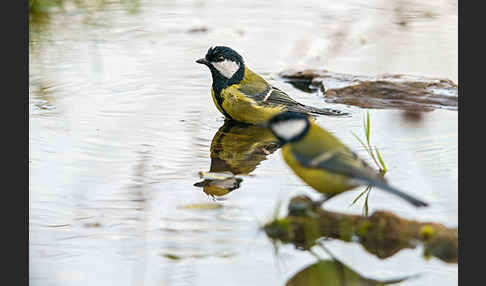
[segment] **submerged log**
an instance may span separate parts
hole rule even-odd
[[[369,217],[326,211],[306,196],[293,197],[289,205],[289,212],[287,217],[273,220],[263,227],[268,237],[287,243],[292,243],[298,248],[308,250],[321,238],[333,238],[348,242],[358,242],[369,252],[382,259],[389,257],[401,250],[407,248],[414,248],[419,244],[423,244],[425,257],[433,256],[449,263],[458,263],[458,235],[457,228],[449,228],[437,223],[421,222],[401,218],[388,211],[376,211]]]
[[[413,111],[431,111],[435,109],[441,109],[458,110],[458,86],[452,80],[398,74],[396,75],[386,74],[375,76],[360,76],[336,73],[325,70],[310,70],[296,71],[291,70],[280,73],[280,75],[297,88],[308,92],[313,88],[322,90],[327,102],[345,104],[357,106],[365,108],[380,108],[397,109]]]

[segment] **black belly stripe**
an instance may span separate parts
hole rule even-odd
[[[215,92],[215,95],[217,102],[218,105],[223,112],[224,116],[232,120],[234,120],[223,107],[223,104],[224,98],[222,97],[220,92],[218,93]]]

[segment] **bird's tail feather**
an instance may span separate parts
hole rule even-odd
[[[306,105],[304,105],[304,108],[309,112],[314,114],[325,115],[342,116],[349,115],[349,113],[340,110],[329,108],[318,108]]]
[[[403,192],[393,187],[386,183],[378,181],[372,180],[374,181],[368,182],[368,183],[388,192],[396,195],[406,200],[412,204],[417,207],[424,207],[428,206],[428,204]]]

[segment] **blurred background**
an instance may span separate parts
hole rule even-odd
[[[369,199],[370,210],[389,210],[404,218],[440,223],[457,228],[457,110],[439,110],[425,113],[417,120],[411,120],[398,110],[370,109],[325,103],[322,94],[302,92],[280,78],[277,74],[286,69],[322,68],[341,73],[372,76],[387,73],[446,78],[458,83],[457,1],[422,1],[404,0],[382,1],[249,1],[79,0],[29,0],[29,282],[34,285],[283,285],[299,270],[315,261],[315,257],[290,245],[280,246],[277,251],[259,227],[273,216],[279,202],[283,205],[295,194],[306,194],[317,198],[312,189],[301,182],[284,163],[278,149],[259,157],[248,156],[236,163],[245,165],[248,175],[223,187],[226,192],[212,193],[197,174],[216,168],[214,142],[222,133],[248,140],[248,144],[228,153],[256,154],[251,148],[266,138],[226,126],[210,97],[211,78],[207,68],[193,62],[204,56],[209,46],[226,45],[241,53],[248,66],[300,102],[315,106],[330,106],[350,112],[351,118],[318,117],[318,123],[331,131],[364,158],[369,157],[350,131],[361,135],[363,115],[370,111],[372,144],[378,147],[389,169],[387,177],[394,185],[430,203],[430,208],[418,210],[381,191],[373,191]],[[457,285],[457,266],[434,258],[424,259],[420,248],[404,250],[387,259],[380,259],[366,252],[360,244],[330,241],[325,244],[342,262],[363,275],[377,279],[395,278],[420,273],[421,277],[404,281],[399,285]],[[327,209],[360,215],[363,201],[349,206],[362,189],[358,188],[326,203]]]

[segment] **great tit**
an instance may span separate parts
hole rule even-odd
[[[282,154],[285,161],[297,176],[317,191],[325,195],[326,200],[337,194],[350,190],[361,185],[368,185],[375,186],[390,193],[397,195],[417,207],[427,206],[428,204],[405,193],[389,185],[383,177],[333,135],[316,124],[312,118],[305,114],[292,112],[286,112],[277,115],[261,125],[269,128],[282,144]]]
[[[338,110],[327,108],[317,108],[305,105],[298,102],[289,97],[285,92],[269,84],[260,76],[248,68],[244,63],[242,56],[232,49],[224,46],[217,46],[208,50],[206,56],[196,61],[196,63],[207,65],[211,72],[213,80],[211,90],[212,98],[218,110],[226,117],[233,120],[249,124],[255,124],[263,122],[275,115],[287,111],[291,111],[308,114],[337,115],[344,115],[348,114]]]

